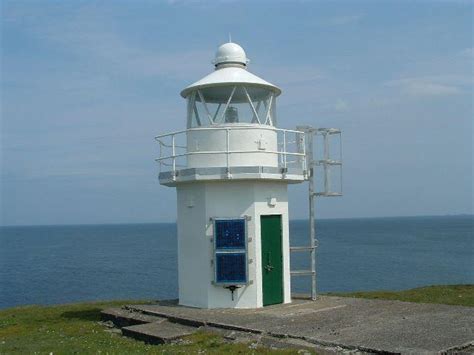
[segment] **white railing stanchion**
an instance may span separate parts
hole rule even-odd
[[[342,159],[342,133],[339,133],[339,161],[341,165],[340,168],[340,190],[341,196],[343,193],[343,178]]]
[[[307,168],[306,151],[306,142],[305,135],[304,133],[300,133],[301,139],[302,139],[303,155],[303,159],[302,164],[303,170],[307,175]]]
[[[229,158],[230,150],[230,134],[229,129],[226,129],[226,166],[227,178],[230,178],[230,156]]]
[[[285,170],[287,167],[287,159],[286,142],[286,132],[284,129],[283,134],[283,151],[284,165]]]
[[[159,144],[159,172],[160,174],[162,171],[162,164],[161,160],[163,156],[163,151],[162,153],[163,148],[161,143],[162,142],[158,140]]]
[[[176,159],[175,142],[175,136],[173,133],[172,138],[172,174],[174,180],[176,177]]]
[[[329,193],[330,191],[330,168],[331,168],[329,164],[330,159],[329,152],[329,135],[326,131],[323,135],[323,140],[324,148],[323,152],[324,156],[324,187],[325,193]]]

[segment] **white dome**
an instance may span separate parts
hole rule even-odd
[[[246,56],[244,49],[239,45],[235,43],[230,42],[221,45],[218,49],[215,56],[215,60],[213,62],[216,66],[220,64],[229,63],[237,63],[246,66],[249,61]]]

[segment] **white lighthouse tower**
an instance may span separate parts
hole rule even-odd
[[[203,308],[255,308],[273,304],[291,302],[290,287],[290,263],[288,193],[288,184],[299,183],[307,179],[305,132],[277,128],[276,101],[281,92],[279,88],[247,71],[248,60],[245,51],[236,43],[225,43],[218,48],[214,61],[215,71],[184,89],[180,95],[187,100],[187,130],[156,136],[160,144],[160,184],[177,188],[177,217],[179,293],[179,304]]]

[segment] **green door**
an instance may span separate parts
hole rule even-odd
[[[263,306],[267,305],[283,303],[283,267],[282,244],[282,238],[281,215],[265,215],[261,217],[261,242],[262,258],[263,300]]]

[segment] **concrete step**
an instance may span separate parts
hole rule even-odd
[[[112,308],[101,311],[101,320],[106,322],[110,321],[116,326],[120,328],[130,326],[155,322],[165,321],[167,318],[160,317],[155,315],[145,314],[141,312],[123,308]]]
[[[198,330],[198,328],[165,321],[122,327],[122,333],[123,335],[152,344],[160,344],[172,342],[184,336],[192,334]]]

